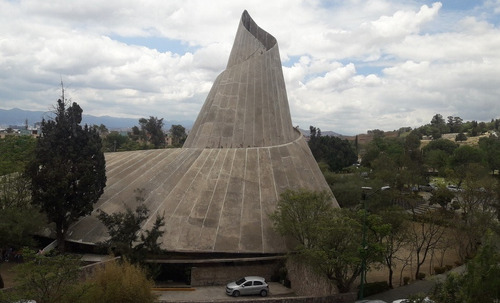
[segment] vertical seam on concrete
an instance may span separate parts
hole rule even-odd
[[[232,150],[233,156],[229,177],[224,195],[224,199],[222,204],[219,216],[219,218],[217,226],[216,235],[214,239],[214,242],[212,246],[212,252],[213,250],[214,252],[217,241],[217,238],[219,234],[219,229],[222,216],[224,209],[225,204],[228,190],[231,179],[234,163],[236,156],[236,149],[234,149]]]
[[[241,142],[245,145],[247,134],[246,127],[247,113],[246,106],[247,108],[248,98],[248,73],[240,73],[242,74],[242,78],[245,77],[246,77],[245,85],[244,89],[245,89],[244,99],[243,97],[245,103],[244,112],[243,131],[243,137]],[[241,64],[246,64],[249,62],[245,61]],[[242,80],[241,78],[240,82]]]
[[[275,193],[276,201],[280,200],[279,199],[279,195],[278,194],[276,182],[274,174],[274,168],[272,164],[272,158],[271,151],[270,153],[271,148],[267,148],[267,150],[271,164],[271,174],[273,182],[272,181]]]
[[[177,209],[182,203],[183,202],[187,192],[188,192],[197,178],[206,162],[209,158],[209,156],[207,156],[206,158],[205,156],[203,163],[200,167],[196,173],[196,174],[192,179],[189,185],[184,192],[184,193],[181,199],[180,199],[173,212],[172,212],[170,217],[171,217],[176,213]],[[193,203],[193,206],[191,207],[190,214],[195,206],[196,206],[196,203]],[[184,221],[188,221],[189,220],[189,216],[186,216]],[[179,237],[176,238],[176,243],[180,242],[179,241]],[[212,151],[213,150],[210,150],[210,154]],[[201,152],[200,155],[201,157],[201,154],[204,152]],[[175,186],[173,190],[172,188],[172,192],[175,188]],[[194,164],[196,161],[192,163]]]
[[[264,97],[263,99],[264,91],[264,80],[266,67],[265,60],[266,56],[263,58],[259,59],[259,62],[261,62],[261,77],[259,77],[260,83],[259,82],[260,88],[260,93],[261,93],[259,97],[260,98],[261,118],[261,129],[262,133],[260,134],[262,142],[258,145],[260,146],[266,146],[266,142],[265,137],[265,133],[264,114],[265,116],[264,109]]]
[[[207,209],[203,220],[202,227],[200,230],[200,237],[201,235],[202,230],[205,226],[205,222],[211,205],[214,197],[217,186],[219,182],[221,173],[223,169],[226,158],[227,157],[228,149],[226,149],[226,154],[224,155],[224,159],[217,175],[217,180],[213,188],[213,190]],[[213,164],[211,169],[210,170],[209,175],[213,168],[214,166],[217,161],[217,159],[216,159]],[[217,155],[216,158],[221,154],[220,150],[219,150]]]
[[[147,226],[145,225],[150,221],[153,216],[153,214],[156,214],[161,206],[164,204],[162,203],[160,203],[158,207],[156,209],[151,215],[149,219],[145,223],[143,226]],[[182,199],[181,199],[176,206],[173,212],[171,212],[169,217],[168,220],[170,220],[175,213],[179,205],[182,201]],[[164,199],[163,199],[164,201],[168,199],[168,198],[174,190],[175,189],[177,185],[172,188],[172,189]],[[187,159],[189,157],[186,157],[186,159],[184,159],[183,164]],[[204,160],[207,161],[208,157]],[[199,153],[201,155],[203,151]],[[164,183],[168,180],[166,180],[162,183]],[[194,162],[190,165],[194,164],[195,160]],[[177,169],[173,171],[177,171]],[[167,222],[167,220],[164,221]],[[190,185],[191,187],[191,184]]]
[[[201,224],[200,235],[201,237],[201,231],[205,225],[205,221],[207,218],[208,210],[210,209],[210,205],[212,205],[212,200],[214,199],[215,191],[216,187],[217,189],[217,184],[219,184],[219,179],[220,173],[222,169],[224,166],[224,162],[225,161],[223,161],[219,171],[217,174],[217,181],[215,181],[215,184],[212,190],[212,196],[210,197],[210,201],[208,202],[207,209],[205,212],[205,216],[203,218],[203,223]],[[213,164],[212,162],[212,166],[208,172],[208,174],[207,183],[210,179],[210,175],[214,169],[215,164],[220,154],[220,150],[221,149],[217,150],[217,155],[215,155],[215,158]],[[224,160],[227,158],[224,155]],[[227,156],[227,151],[226,154]]]
[[[245,199],[246,177],[247,169],[248,153],[248,149],[245,149],[245,160],[244,175],[243,179],[244,179],[242,191],[242,198],[240,216],[240,222],[239,241],[237,250],[239,253],[241,245],[242,226],[242,222],[244,206]]]
[[[255,61],[257,60],[253,60],[254,62],[253,66],[252,64],[254,78],[252,79],[253,85],[252,84],[253,90],[252,94],[254,103],[253,104],[253,108],[252,135],[252,147],[254,147],[256,146],[255,141],[255,137],[256,137],[255,133],[255,129],[256,119],[255,120],[256,114],[256,102],[255,98],[256,86],[255,76],[257,73],[257,64],[255,64]]]
[[[114,197],[124,191],[126,187],[122,187],[124,188],[122,189],[117,192],[106,201],[99,205],[99,208],[103,208],[101,207],[106,204],[111,201],[112,201],[112,197]],[[166,157],[161,160],[154,166],[152,166],[144,172],[143,173],[151,171],[152,169],[167,158],[168,157]],[[154,161],[154,159],[158,158],[162,153],[161,153],[157,155],[157,156],[150,160],[150,161]],[[149,162],[145,162],[139,167],[144,167]],[[173,156],[177,158],[177,154]]]
[[[261,251],[264,252],[264,231],[262,213],[263,213],[262,200],[261,178],[260,159],[260,153],[258,148],[257,151],[257,166],[258,176],[259,192],[259,196],[260,218],[261,238]]]

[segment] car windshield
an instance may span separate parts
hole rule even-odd
[[[237,285],[240,285],[244,283],[245,281],[246,283],[246,279],[244,278],[242,278],[240,279],[235,282]]]

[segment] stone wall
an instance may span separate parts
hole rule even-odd
[[[334,285],[325,277],[320,276],[311,269],[298,262],[294,261],[293,258],[288,258],[286,264],[288,274],[288,278],[291,282],[291,286],[295,293],[300,296],[328,296],[339,293]]]

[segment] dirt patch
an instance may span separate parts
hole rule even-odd
[[[456,236],[452,230],[446,230],[442,239],[441,244],[427,254],[426,260],[420,268],[419,272],[425,274],[426,278],[435,274],[435,267],[443,267],[448,266],[453,268],[460,264],[460,258],[457,252],[458,250],[458,243],[454,240]],[[403,285],[405,277],[408,277],[410,283],[415,280],[415,277],[417,265],[416,257],[408,258],[411,252],[407,249],[402,249],[398,254],[398,260],[408,260],[406,261],[397,261],[394,269],[393,278],[393,286],[398,287]],[[385,267],[381,267],[377,268],[372,268],[367,274],[367,282],[388,281],[389,275],[389,270]]]

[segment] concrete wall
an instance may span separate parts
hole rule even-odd
[[[234,281],[244,276],[250,276],[252,275],[261,276],[270,281],[273,274],[277,270],[277,266],[276,262],[263,262],[265,263],[243,264],[245,263],[202,265],[196,267],[192,267],[191,274],[191,286],[198,286],[224,285],[232,281]]]
[[[351,303],[355,302],[356,298],[356,293],[348,293],[346,294],[338,294],[329,296],[309,297],[294,297],[272,298],[273,297],[260,298],[256,297],[252,298],[238,298],[237,302],[254,303],[260,303],[264,302],[269,303]],[[177,301],[177,303],[201,303],[212,302],[214,301]],[[157,301],[160,302],[169,302],[167,301]],[[224,301],[218,301],[221,302],[227,302],[226,300]]]
[[[338,290],[336,288],[326,277],[320,276],[309,268],[300,263],[296,262],[289,257],[286,263],[286,267],[288,272],[288,278],[291,282],[291,286],[295,293],[300,296],[328,296],[333,295],[338,293]]]

